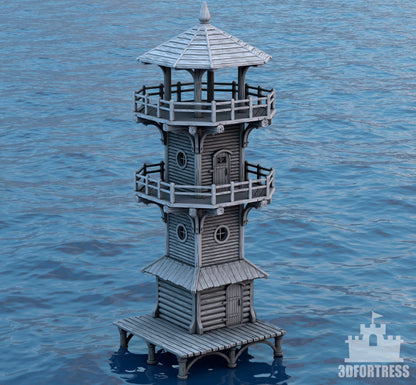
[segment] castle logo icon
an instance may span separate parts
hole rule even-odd
[[[400,336],[386,335],[386,324],[375,324],[373,320],[383,316],[372,311],[372,318],[370,326],[368,327],[364,324],[360,324],[360,336],[348,336],[348,338],[345,342],[349,345],[349,358],[345,358],[345,362],[353,362],[358,363],[362,362],[383,363],[403,362],[403,360],[400,356],[400,346],[404,341]]]

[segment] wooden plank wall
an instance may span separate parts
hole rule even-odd
[[[201,155],[201,185],[211,185],[213,182],[213,174],[211,170],[213,169],[213,157],[216,152],[220,150],[227,150],[232,152],[231,159],[231,173],[230,177],[231,181],[237,182],[240,181],[241,165],[241,141],[240,137],[241,133],[240,125],[235,125],[231,126],[226,126],[224,133],[213,135],[208,135],[203,142],[203,152]]]
[[[184,185],[195,185],[195,155],[192,150],[191,141],[189,135],[186,133],[180,133],[168,132],[167,159],[167,182]],[[187,159],[187,163],[186,167],[182,169],[177,165],[177,161],[176,159],[178,151],[183,151],[186,155]]]
[[[168,214],[167,229],[168,227],[168,255],[182,262],[187,263],[194,266],[195,262],[195,235],[192,226],[190,218],[185,214]],[[180,224],[184,225],[187,231],[187,238],[185,242],[179,240],[177,236],[177,226]]]
[[[239,259],[240,255],[240,219],[240,206],[234,206],[232,207],[226,207],[223,215],[217,216],[208,216],[205,220],[202,233],[202,252],[201,265],[204,266],[213,265],[218,263],[231,262]],[[228,227],[230,234],[228,240],[224,243],[218,243],[215,239],[215,232],[219,225],[224,225]]]
[[[180,287],[160,279],[158,281],[158,313],[160,318],[164,319],[184,328],[189,329],[193,319],[193,298],[194,294]]]
[[[200,293],[200,302],[199,306],[200,310],[200,318],[202,326],[204,332],[226,326],[226,286],[222,286],[220,287],[206,290]],[[251,322],[250,310],[252,305],[251,290],[252,281],[247,281],[242,284],[242,303],[243,307],[242,312],[242,323]]]

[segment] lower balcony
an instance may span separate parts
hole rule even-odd
[[[180,185],[164,181],[164,161],[158,164],[144,165],[135,175],[135,187],[136,195],[142,199],[170,207],[185,208],[205,208],[209,209],[265,201],[270,201],[275,189],[274,186],[274,168],[265,168],[259,165],[254,165],[246,162],[245,173],[245,180],[241,182],[230,182],[229,184],[204,186],[188,185]]]

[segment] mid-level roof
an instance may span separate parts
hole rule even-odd
[[[250,262],[244,259],[232,262],[203,267],[194,267],[166,256],[164,256],[143,269],[143,271],[175,284],[193,292],[200,291],[212,288],[259,278],[267,278],[268,276],[265,272]]]
[[[146,64],[155,64],[177,69],[205,69],[210,70],[228,67],[253,66],[265,64],[270,60],[271,56],[210,24],[209,25],[210,15],[205,1],[202,6],[199,18],[200,24],[188,30],[152,49],[138,58],[139,61]]]

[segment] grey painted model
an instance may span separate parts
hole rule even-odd
[[[157,300],[153,315],[126,318],[115,323],[120,328],[121,346],[126,348],[131,337],[137,335],[145,339],[149,348],[149,364],[155,364],[155,345],[177,355],[179,364],[179,378],[186,378],[189,368],[202,356],[215,352],[226,359],[229,367],[235,367],[237,358],[250,344],[263,342],[273,347],[275,355],[281,355],[281,339],[286,331],[258,320],[254,307],[253,297],[254,279],[267,278],[267,274],[244,257],[244,229],[249,211],[269,204],[274,191],[274,170],[245,161],[245,152],[250,132],[254,129],[268,126],[275,113],[275,90],[245,84],[245,76],[249,67],[265,64],[270,56],[209,24],[210,14],[204,2],[200,12],[200,24],[142,55],[139,59],[142,63],[159,65],[163,72],[163,84],[156,86],[144,86],[135,95],[135,111],[139,123],[155,125],[159,130],[165,150],[165,159],[155,164],[145,164],[135,175],[135,189],[139,201],[159,205],[166,228],[167,244],[166,254],[142,270],[156,277],[157,285]],[[214,83],[214,71],[226,67],[237,67],[237,82]],[[193,79],[192,83],[172,83],[173,70],[188,70]],[[270,337],[275,339],[274,345],[269,342]],[[186,360],[195,357],[190,363]]]

